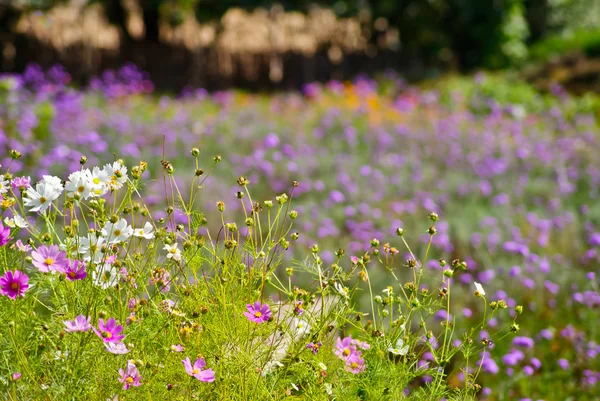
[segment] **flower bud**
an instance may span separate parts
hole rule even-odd
[[[298,211],[294,210],[293,210],[289,212],[289,215],[292,220],[295,220],[298,216]]]
[[[21,157],[21,153],[18,151],[14,149],[11,149],[9,153],[12,159],[16,160],[20,158]]]
[[[201,151],[197,148],[195,147],[191,149],[191,152],[192,156],[197,157],[199,156],[200,152]]]
[[[87,162],[87,157],[83,155],[80,158],[80,163],[82,166],[86,164]]]
[[[431,212],[428,217],[429,217],[429,218],[432,222],[436,222],[437,221],[439,217],[437,213],[433,212]]]
[[[404,231],[403,228],[397,228],[396,230],[396,234],[399,236],[403,236]]]
[[[522,314],[523,312],[523,307],[522,305],[518,305],[514,307],[516,308],[514,309],[517,314]]]

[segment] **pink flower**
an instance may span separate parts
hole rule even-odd
[[[342,339],[338,337],[336,345],[335,355],[344,360],[346,360],[358,352],[353,342],[351,335]]]
[[[30,177],[26,177],[25,176],[21,177],[17,177],[13,178],[11,182],[11,186],[15,189],[20,189],[18,190],[24,191],[28,189],[30,187],[31,181]]]
[[[178,352],[176,353],[182,352],[184,351],[184,347],[182,345],[178,344],[176,345],[171,345],[171,347],[170,347],[172,352]]]
[[[105,342],[111,342],[116,343],[120,342],[125,336],[119,333],[123,332],[123,328],[121,325],[117,325],[115,318],[109,318],[105,325],[103,318],[98,320],[98,330],[94,327],[92,328],[96,335],[101,338]]]
[[[134,364],[130,361],[129,361],[125,370],[119,369],[120,378],[119,380],[123,385],[123,390],[126,390],[133,386],[137,387],[141,385],[141,376],[138,370]]]
[[[79,315],[72,321],[64,321],[65,329],[68,332],[87,332],[92,328],[90,322],[91,317],[86,317],[83,315]]]
[[[355,353],[350,355],[346,360],[345,370],[354,374],[357,374],[362,372],[365,370],[364,359],[359,356],[359,355]]]
[[[32,252],[33,264],[40,272],[46,273],[52,271],[56,271],[63,272],[68,263],[65,252],[59,250],[58,246],[54,245],[50,246],[41,246],[36,250]]]
[[[113,354],[120,355],[126,354],[130,352],[126,347],[124,343],[120,342],[116,343],[106,342],[103,344],[108,352]]]
[[[244,315],[251,321],[257,323],[261,323],[265,322],[269,320],[272,314],[270,309],[268,305],[266,304],[261,305],[259,301],[257,301],[253,304],[247,304],[247,312],[244,312]]]
[[[23,297],[26,291],[29,287],[28,280],[28,276],[24,273],[18,270],[13,271],[15,272],[7,271],[0,279],[0,293],[14,300],[18,296]]]
[[[215,378],[214,370],[210,369],[202,370],[206,365],[204,358],[199,358],[194,362],[193,367],[189,357],[182,361],[182,362],[188,375],[189,375],[203,382],[214,382]]]
[[[17,249],[22,252],[25,253],[31,251],[31,246],[27,244],[23,244],[21,240],[19,238],[16,242]]]
[[[371,345],[366,342],[364,342],[354,339],[350,343],[360,349],[365,350],[369,350]]]

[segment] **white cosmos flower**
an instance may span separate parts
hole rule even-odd
[[[408,353],[409,347],[407,343],[405,346],[403,339],[399,338],[396,343],[395,347],[389,347],[387,350],[393,354],[396,355],[405,355]]]
[[[7,225],[12,228],[18,227],[19,228],[27,228],[29,225],[27,221],[22,217],[19,215],[14,215],[14,217],[12,218],[5,217],[4,221],[6,225]]]
[[[345,298],[349,298],[349,295],[347,289],[342,285],[338,282],[336,281],[334,285],[336,290]]]
[[[51,183],[42,181],[36,184],[35,188],[33,187],[28,188],[26,192],[27,196],[24,200],[24,205],[32,212],[38,212],[42,213],[46,211],[53,201],[59,197],[62,190],[59,192]]]
[[[79,199],[86,199],[90,197],[93,189],[92,180],[91,174],[89,170],[83,170],[74,172],[69,175],[68,180],[65,185],[65,189],[68,197],[73,198],[77,194]]]
[[[127,222],[125,219],[121,218],[114,224],[110,222],[106,223],[102,231],[102,235],[106,237],[110,244],[116,243],[123,242],[129,239],[133,233],[133,229]]]
[[[106,164],[103,169],[105,173],[109,178],[108,184],[111,189],[116,190],[120,189],[127,180],[127,168],[121,163],[117,161],[111,164]]]
[[[3,180],[0,180],[0,194],[4,194],[8,192],[10,187],[9,181],[5,179],[1,179]]]
[[[108,175],[105,171],[98,168],[99,167],[94,167],[90,173],[91,179],[91,184],[92,188],[91,195],[96,197],[99,196],[103,196],[108,190],[108,182],[110,181],[110,177]]]
[[[133,231],[133,235],[137,237],[141,237],[149,240],[150,239],[154,238],[153,226],[150,222],[146,222],[143,228],[136,229]]]
[[[87,262],[99,263],[104,257],[104,253],[102,252],[102,248],[105,244],[106,240],[103,236],[97,236],[94,232],[86,237],[79,237],[79,247],[78,252],[83,255],[83,260]]]
[[[43,175],[43,179],[39,182],[50,184],[59,194],[63,192],[64,188],[61,180],[59,177],[48,175]]]
[[[104,345],[107,351],[113,354],[115,354],[120,355],[129,353],[130,351],[125,345],[123,342],[115,343],[108,342],[110,343],[104,343]]]
[[[477,282],[474,282],[474,284],[476,288],[476,292],[480,294],[478,295],[485,296],[485,292],[481,284]]]
[[[293,330],[295,339],[299,339],[310,333],[311,326],[304,320],[296,318],[295,317],[292,321],[291,327]]]
[[[119,277],[118,276],[118,272],[116,268],[109,264],[104,264],[97,268],[92,274],[92,278],[94,285],[102,289],[105,289],[113,287],[117,285]]]
[[[169,259],[173,259],[177,261],[181,261],[181,253],[178,247],[177,243],[175,243],[171,245],[165,245],[163,249],[167,251],[167,258]]]

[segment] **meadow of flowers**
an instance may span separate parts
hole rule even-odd
[[[12,399],[339,399],[381,399],[594,400],[600,392],[598,260],[600,207],[597,203],[600,166],[595,159],[600,147],[598,124],[592,108],[558,89],[552,94],[522,100],[490,90],[491,77],[423,90],[390,76],[378,83],[368,80],[308,85],[303,92],[266,95],[188,90],[176,97],[156,94],[143,73],[130,66],[98,78],[82,89],[69,86],[69,76],[58,67],[45,71],[31,66],[23,75],[0,77],[0,140],[4,148],[2,192],[3,227],[0,231],[2,260],[0,309],[2,354],[0,390]]]

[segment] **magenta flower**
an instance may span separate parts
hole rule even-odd
[[[352,338],[349,336],[342,339],[338,337],[336,345],[335,355],[344,360],[346,360],[353,355],[357,353],[357,351]]]
[[[113,318],[109,318],[105,325],[104,320],[100,318],[98,321],[98,329],[91,327],[97,336],[101,338],[105,342],[111,342],[115,343],[120,342],[126,336],[120,334],[123,330],[123,326],[117,324],[116,320]]]
[[[182,361],[182,362],[188,375],[189,375],[203,382],[214,382],[215,378],[214,370],[210,369],[202,370],[206,365],[204,358],[199,358],[194,362],[193,367],[189,357]]]
[[[126,390],[133,386],[137,387],[141,385],[141,376],[136,366],[130,361],[129,361],[125,370],[119,369],[120,378],[119,380],[123,385],[123,390]]]
[[[359,356],[358,354],[354,353],[349,356],[346,360],[345,370],[354,374],[357,374],[362,372],[365,370],[364,359]]]
[[[10,238],[10,227],[8,226],[4,226],[0,220],[0,246],[3,246],[7,244]]]
[[[14,300],[18,296],[24,296],[25,292],[29,287],[28,280],[28,276],[24,273],[18,270],[13,271],[15,272],[7,271],[0,279],[0,293]]]
[[[67,332],[87,332],[92,328],[90,322],[91,317],[86,317],[83,315],[78,315],[74,320],[70,321],[64,321],[63,323]]]
[[[86,278],[87,274],[85,270],[86,266],[85,262],[77,260],[68,260],[67,266],[63,271],[65,274],[67,279],[71,281],[82,280]]]
[[[58,246],[53,245],[51,246],[41,246],[36,250],[31,253],[33,260],[33,265],[41,272],[46,273],[52,271],[56,271],[63,272],[68,264],[65,252],[59,250]]]
[[[258,323],[262,323],[268,321],[270,318],[272,313],[267,304],[261,305],[259,301],[257,301],[253,304],[247,304],[247,312],[244,312],[244,315],[251,321]]]

